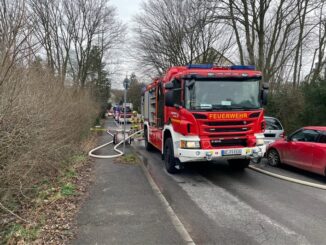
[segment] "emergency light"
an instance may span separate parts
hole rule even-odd
[[[186,67],[189,69],[213,69],[211,68],[222,70],[226,69],[235,70],[255,70],[255,66],[249,65],[248,66],[242,65],[225,66],[221,67],[214,67],[214,65],[212,64],[190,64]]]
[[[189,69],[211,69],[213,68],[213,64],[190,64],[186,67]]]
[[[245,66],[239,65],[235,65],[230,67],[232,71],[233,70],[255,70],[255,66]]]

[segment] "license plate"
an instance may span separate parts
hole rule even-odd
[[[233,155],[241,155],[242,153],[242,149],[231,149],[229,150],[222,150],[222,156]]]

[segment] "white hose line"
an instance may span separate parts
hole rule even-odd
[[[281,179],[287,181],[303,185],[320,189],[326,190],[326,185],[319,184],[313,183],[306,181],[301,180],[277,174],[255,167],[251,165],[249,165],[249,168],[253,170],[270,176]]]
[[[113,143],[113,140],[109,142],[99,146],[95,148],[90,151],[89,151],[88,155],[91,157],[102,159],[109,159],[119,157],[123,155],[124,153],[121,151],[117,149],[124,141],[123,140],[119,143],[113,148],[115,152],[119,153],[118,154],[112,155],[97,155],[92,153],[108,145]],[[144,131],[142,130],[140,130],[132,134],[126,138],[125,137],[125,141],[126,141],[135,135],[140,133]],[[114,135],[108,131],[107,132],[108,134],[112,136]]]
[[[303,185],[320,189],[326,190],[326,185],[324,185],[313,183],[306,181],[296,179],[273,173],[253,166],[254,165],[249,165],[249,168],[253,170],[267,175],[287,181]],[[97,155],[92,153],[108,145],[113,143],[113,140],[109,142],[99,146],[89,151],[88,155],[95,158],[104,159],[109,159],[119,157],[125,154],[121,151],[117,149],[122,143],[123,145],[123,140],[119,143],[113,148],[115,152],[119,153],[118,154],[112,155]],[[126,141],[135,135],[140,133],[144,130],[140,130],[136,132],[127,137],[125,140]],[[108,131],[106,132],[110,135],[113,136],[113,134]]]

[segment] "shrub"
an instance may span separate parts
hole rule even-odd
[[[305,93],[304,92],[305,98],[305,104],[304,113],[302,117],[302,121],[303,121],[305,125],[326,125],[326,113],[325,115],[326,107],[326,81],[319,80],[308,84],[303,84],[302,88]]]
[[[275,117],[280,119],[287,133],[291,133],[298,128],[304,125],[302,121],[301,122],[302,114],[304,107],[304,96],[301,89],[296,89],[290,84],[283,84],[273,89],[270,93],[269,98],[268,105],[266,109],[266,115]]]
[[[87,134],[97,115],[99,106],[93,101],[87,91],[65,86],[47,71],[31,69],[16,69],[0,88],[0,202],[9,206],[14,202],[20,203],[25,200],[24,197],[33,194],[31,190],[34,185],[47,178],[51,179],[58,175],[64,165],[73,154],[79,151],[80,143]]]
[[[326,81],[319,80],[309,83],[303,83],[297,88],[293,88],[292,84],[281,85],[271,91],[267,108],[266,109],[266,114],[272,116],[279,118],[285,128],[287,133],[290,133],[299,128],[305,126],[313,125],[316,126],[326,126]]]

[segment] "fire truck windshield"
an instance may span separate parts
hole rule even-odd
[[[185,107],[190,110],[244,110],[257,109],[261,107],[259,97],[259,80],[256,79],[254,80],[196,80],[186,81],[185,92]]]

